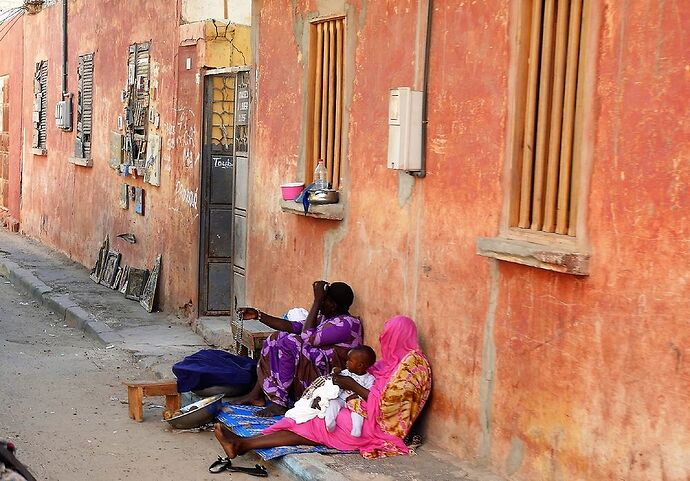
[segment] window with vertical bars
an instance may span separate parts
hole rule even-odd
[[[586,23],[582,0],[532,0],[525,2],[529,9],[524,12],[520,32],[520,64],[518,68],[518,105],[516,113],[516,147],[514,155],[513,193],[510,212],[510,227],[576,237],[577,204],[580,193],[581,153],[583,113],[583,76],[586,53],[584,46]]]
[[[343,98],[345,19],[341,17],[313,22],[310,27],[308,96],[309,100],[306,151],[306,178],[308,182],[313,181],[313,173],[319,161],[323,160],[328,173],[328,179],[333,189],[339,190],[341,183],[343,151]]]
[[[47,142],[47,91],[48,61],[38,61],[35,68],[34,89],[33,119],[33,126],[32,147],[39,149],[45,150]]]
[[[77,119],[75,145],[75,157],[88,159],[91,158],[91,149],[92,141],[91,134],[92,130],[93,106],[93,82],[94,60],[94,53],[80,55],[77,69],[78,77]]]

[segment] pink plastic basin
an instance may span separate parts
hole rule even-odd
[[[282,184],[281,187],[282,196],[283,200],[293,200],[301,193],[304,188],[304,184],[300,182],[299,183],[295,182],[297,183],[292,183]]]

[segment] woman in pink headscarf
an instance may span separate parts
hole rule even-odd
[[[386,322],[383,332],[380,336],[381,358],[369,371],[376,379],[370,391],[359,385],[350,377],[334,375],[333,382],[342,388],[355,392],[361,398],[349,401],[349,407],[366,418],[360,438],[351,435],[351,416],[347,409],[342,409],[338,415],[336,429],[331,433],[327,432],[324,419],[315,418],[299,425],[289,418],[285,418],[263,431],[262,435],[245,438],[236,435],[219,422],[215,427],[215,435],[230,459],[254,449],[293,445],[316,445],[321,444],[340,450],[358,449],[364,457],[374,458],[408,453],[408,449],[403,441],[428,398],[431,387],[431,373],[429,363],[418,345],[416,325],[409,317],[397,316]]]

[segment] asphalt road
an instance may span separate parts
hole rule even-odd
[[[181,480],[258,479],[238,473],[209,474],[207,470],[210,463],[222,452],[212,433],[175,433],[167,430],[167,424],[160,421],[162,398],[146,398],[150,403],[145,409],[144,423],[136,423],[128,418],[127,394],[122,381],[147,378],[146,374],[137,368],[127,354],[117,349],[104,348],[78,330],[67,327],[58,317],[15,289],[5,278],[0,277],[0,436],[11,439],[18,448],[17,457],[29,467],[35,478],[48,481]],[[269,474],[272,480],[289,480],[286,475],[269,467]],[[238,461],[243,465],[254,466],[255,458]]]

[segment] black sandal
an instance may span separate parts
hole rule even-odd
[[[208,469],[210,473],[217,474],[222,472],[228,469],[232,464],[230,458],[218,456],[218,459],[210,465]]]
[[[268,477],[267,469],[263,466],[256,463],[254,468],[232,466],[232,462],[229,458],[218,456],[218,458],[209,468],[209,473],[217,474],[225,471],[234,472],[240,472],[254,476],[261,477]]]
[[[263,466],[256,463],[254,468],[232,466],[230,463],[225,469],[231,472],[241,472],[250,475],[260,477],[268,477],[267,469]]]

